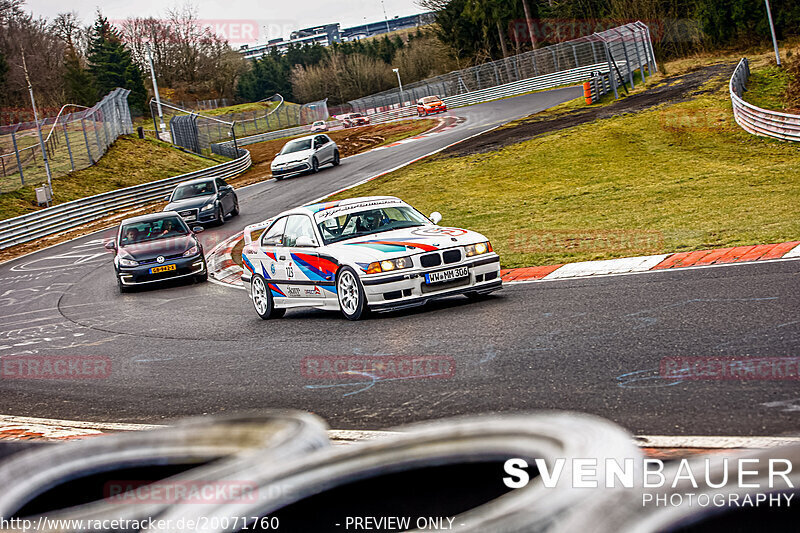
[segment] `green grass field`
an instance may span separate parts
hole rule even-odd
[[[168,144],[150,139],[141,140],[132,135],[119,137],[105,155],[93,166],[53,179],[54,202],[57,204],[117,189],[149,182],[189,172],[217,164],[218,162],[176,150]],[[36,211],[34,186],[28,186],[8,193],[0,194],[0,220]]]
[[[444,214],[443,224],[474,229],[487,235],[501,255],[504,267],[539,265],[728,246],[778,242],[800,238],[800,146],[750,136],[736,125],[732,118],[726,82],[722,86],[691,101],[636,114],[607,119],[556,132],[485,154],[460,157],[439,157],[420,162],[346,192],[334,198],[386,194],[399,196],[426,213],[438,210]]]

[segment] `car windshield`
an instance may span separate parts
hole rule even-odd
[[[124,224],[120,235],[120,246],[124,246],[134,244],[179,236],[185,235],[189,235],[189,229],[179,216],[168,216],[164,218],[134,223]]]
[[[430,97],[425,97],[421,100],[423,104],[427,104],[437,102],[441,99],[437,96],[428,96]]]
[[[318,224],[319,229],[325,244],[330,244],[359,236],[388,231],[396,229],[426,225],[430,223],[421,213],[409,206],[394,206],[382,208],[365,210],[326,219]]]
[[[312,124],[315,126],[319,126],[324,125],[324,122],[322,121],[317,121]]]
[[[298,152],[311,149],[312,145],[312,139],[308,138],[303,139],[299,139],[288,142],[283,148],[279,154],[286,154]]]
[[[203,182],[194,183],[178,186],[174,192],[171,201],[177,201],[189,198],[203,196],[214,195],[214,185],[212,181],[205,181]]]

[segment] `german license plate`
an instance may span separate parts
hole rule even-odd
[[[432,284],[450,281],[470,276],[468,267],[459,267],[447,270],[434,272],[425,274],[425,280],[427,284]]]
[[[169,265],[165,265],[151,268],[149,272],[153,274],[163,272],[176,270],[176,266],[175,264],[171,264]]]

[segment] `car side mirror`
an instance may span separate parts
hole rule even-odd
[[[167,195],[162,199],[165,201],[169,202],[171,197],[171,195]]]
[[[204,227],[202,226],[195,226],[191,228],[191,229],[193,233],[200,233],[204,231]]]
[[[442,219],[443,218],[441,213],[437,211],[435,211],[430,215],[430,219],[434,224],[438,224]]]
[[[297,238],[295,244],[296,247],[316,247],[317,245],[312,238],[306,235],[302,235]]]
[[[117,249],[117,248],[115,240],[111,240],[104,243],[104,248],[108,249],[113,251]]]

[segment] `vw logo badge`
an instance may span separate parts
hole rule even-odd
[[[270,270],[273,276],[276,274],[276,268],[274,263],[272,264],[271,265]]]
[[[157,263],[163,263],[165,259],[163,256],[158,256],[156,259]]]

